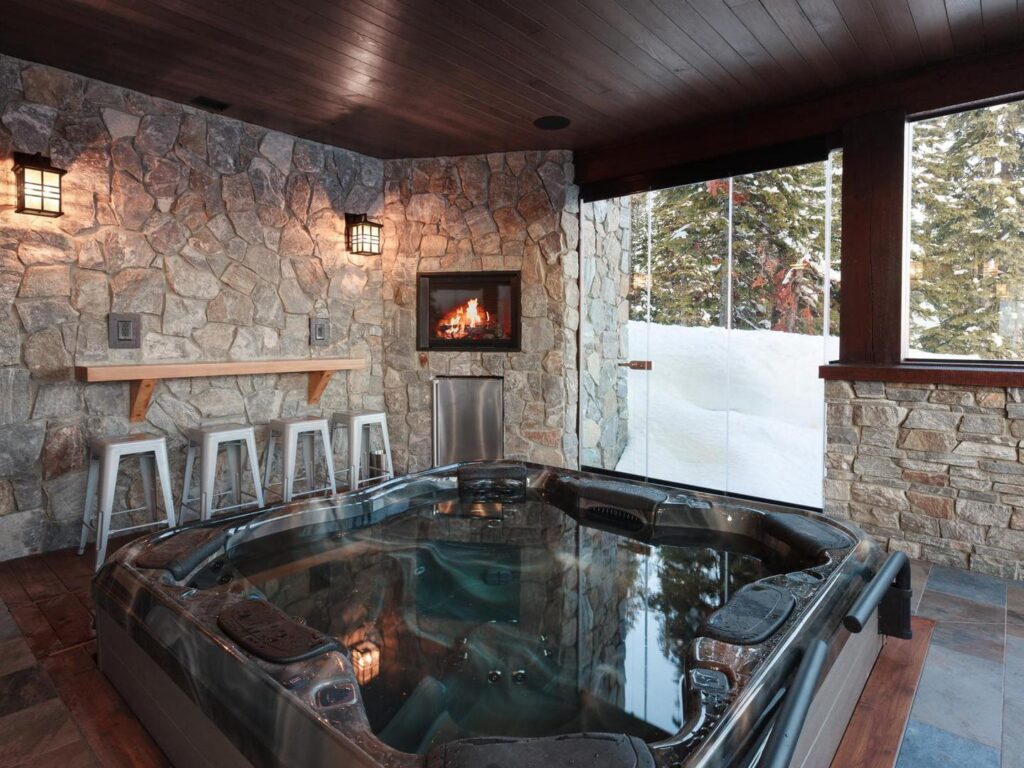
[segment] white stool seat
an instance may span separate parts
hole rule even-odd
[[[183,519],[191,502],[199,501],[199,518],[207,521],[214,513],[256,505],[261,507],[265,504],[259,472],[254,428],[249,425],[228,423],[207,425],[184,430],[188,440],[180,513]],[[226,494],[216,492],[217,461],[222,446],[225,450],[229,466],[230,491],[232,504],[217,507],[214,500]],[[253,489],[252,501],[243,502],[241,491],[242,481],[241,448],[244,444],[246,448]],[[197,450],[200,458],[200,480],[199,497],[190,497],[193,485],[195,462]]]
[[[170,474],[166,441],[163,436],[141,433],[118,437],[98,438],[89,441],[89,464],[80,543],[78,554],[83,554],[91,530],[95,533],[96,551],[96,571],[105,560],[108,541],[111,534],[162,525],[166,522],[158,519],[142,524],[113,529],[111,525],[114,497],[121,458],[138,455],[147,509],[154,518],[157,514],[156,483],[159,482],[168,527],[175,527],[175,511],[170,489]],[[137,509],[125,509],[116,514],[123,514],[138,511]],[[99,499],[98,514],[96,510],[97,495]]]
[[[326,491],[332,494],[336,493],[336,486],[328,422],[322,418],[298,417],[300,418],[271,420],[268,425],[268,437],[264,468],[264,488],[270,491],[277,439],[280,437],[282,447],[281,492],[282,501],[289,502],[298,496]],[[307,489],[301,492],[295,491],[296,471],[298,448],[300,440],[303,446],[303,457]],[[318,438],[324,453],[326,469],[326,485],[316,486],[316,443]]]
[[[358,489],[362,483],[383,478],[379,477],[363,477],[364,461],[364,451],[368,451],[369,441],[365,434],[369,429],[376,426],[380,428],[385,460],[384,478],[390,478],[394,476],[393,464],[388,431],[386,413],[379,411],[338,411],[332,415],[331,424],[332,435],[339,427],[348,429],[349,445],[349,466],[350,486],[352,490]]]

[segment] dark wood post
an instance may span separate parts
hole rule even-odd
[[[900,362],[902,355],[903,244],[905,207],[906,117],[903,111],[890,111],[859,118],[847,124],[843,129],[842,253],[840,363],[894,364]]]

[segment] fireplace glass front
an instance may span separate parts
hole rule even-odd
[[[449,349],[487,351],[517,351],[520,347],[520,278],[519,272],[452,272],[448,273],[423,273],[418,276],[417,348],[421,350]]]

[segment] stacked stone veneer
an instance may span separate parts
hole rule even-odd
[[[581,204],[580,229],[581,291],[580,368],[580,460],[583,465],[615,470],[628,439],[627,369],[617,365],[629,357],[628,340],[631,226],[629,197]]]
[[[438,375],[494,375],[504,377],[505,456],[555,465],[575,465],[577,455],[576,418],[577,396],[576,337],[579,324],[578,196],[569,152],[528,152],[385,162],[384,301],[385,322],[384,387],[396,466],[399,471],[416,471],[432,465],[431,380]],[[522,351],[506,353],[416,351],[415,344],[416,314],[416,276],[419,271],[521,270],[522,312]]]
[[[241,421],[260,425],[280,415],[384,405],[382,357],[383,312],[380,257],[351,256],[344,246],[344,211],[380,213],[383,199],[383,161],[292,137],[56,70],[0,56],[0,559],[76,543],[84,493],[86,445],[88,438],[144,430],[169,435],[174,474],[182,465],[182,429],[206,421]],[[368,362],[366,371],[335,375],[317,408],[306,405],[306,375],[167,380],[156,387],[145,424],[128,423],[128,384],[82,384],[73,380],[73,365],[97,362],[160,362],[302,357],[358,357]],[[65,170],[65,216],[53,219],[14,213],[17,189],[11,168],[13,151],[45,154]],[[142,313],[142,349],[114,351],[107,348],[106,316],[109,311]],[[332,344],[314,349],[307,344],[310,316],[330,318]],[[139,501],[137,479],[128,472],[120,493]]]
[[[827,434],[825,501],[827,513],[848,517],[892,548],[931,562],[990,573],[1009,578],[1024,579],[1024,455],[1020,446],[1024,431],[1024,389],[1002,389],[868,382],[826,382]]]

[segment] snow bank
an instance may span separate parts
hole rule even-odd
[[[824,394],[817,366],[838,355],[838,339],[821,337],[770,331],[649,325],[634,321],[629,324],[630,358],[653,360],[651,372],[628,372],[629,442],[616,469],[650,477],[820,507],[822,486]]]

